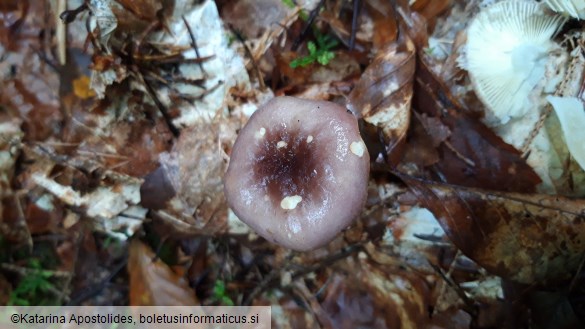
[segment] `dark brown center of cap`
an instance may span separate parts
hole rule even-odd
[[[324,175],[324,164],[320,160],[319,141],[306,133],[302,133],[300,128],[292,128],[283,125],[274,127],[266,127],[266,133],[260,141],[254,159],[254,179],[266,188],[268,196],[277,208],[283,198],[296,195],[301,197],[305,200],[314,200],[319,197],[319,184],[317,180]]]

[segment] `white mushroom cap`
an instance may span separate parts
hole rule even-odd
[[[533,107],[530,96],[541,94],[538,88],[545,75],[550,52],[559,48],[550,38],[556,33],[566,20],[563,16],[546,14],[541,5],[533,1],[509,0],[497,3],[481,11],[474,19],[468,29],[468,36],[464,66],[468,70],[474,90],[488,109],[486,116],[487,123],[492,125],[505,124],[511,119],[520,117]]]
[[[585,0],[545,0],[544,2],[553,10],[559,13],[568,15],[575,18],[581,19],[585,19]]]

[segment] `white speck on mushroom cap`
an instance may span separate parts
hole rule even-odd
[[[266,132],[266,129],[263,127],[262,127],[256,132],[255,136],[258,140],[259,139],[265,136]]]
[[[350,146],[350,148],[351,152],[359,157],[362,157],[365,152],[366,148],[364,143],[362,141],[358,141],[356,142],[352,142]]]
[[[306,143],[311,143],[313,141],[313,137],[314,136],[310,135],[308,136],[306,141],[308,142]]]
[[[298,195],[293,195],[295,196],[288,196],[282,199],[281,203],[280,204],[281,208],[288,210],[292,210],[296,208],[298,204],[302,201],[302,197]]]
[[[345,156],[347,152],[349,146],[349,142],[347,138],[347,132],[345,128],[338,122],[333,119],[330,123],[330,127],[337,136],[336,155],[339,161],[345,161]]]
[[[486,113],[486,122],[491,125],[504,124],[511,119],[520,117],[533,108],[532,97],[540,95],[545,74],[551,53],[559,48],[551,39],[565,22],[566,18],[545,12],[542,4],[533,1],[507,0],[492,5],[484,9],[473,19],[467,31],[466,56],[463,65],[468,72],[475,92],[488,109]]]
[[[282,148],[287,147],[288,144],[284,141],[279,141],[276,146],[278,149]]]

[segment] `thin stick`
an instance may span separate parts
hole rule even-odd
[[[65,23],[61,21],[59,12],[60,13],[67,11],[67,0],[57,0],[56,9],[54,13],[56,28],[56,35],[58,51],[58,58],[60,65],[65,66],[67,58],[66,57],[67,35],[67,31]]]
[[[357,31],[357,27],[359,15],[360,14],[361,2],[360,0],[354,0],[353,3],[353,13],[352,20],[351,33],[349,43],[349,50],[353,50],[354,49]]]
[[[260,84],[260,88],[263,92],[266,88],[262,75],[255,59],[251,51],[248,46],[247,46],[243,37],[243,36],[230,25],[230,29],[234,34],[240,43],[242,44],[247,55],[250,59],[251,61],[259,83]]]
[[[199,52],[198,45],[197,47],[196,39],[190,26],[184,15],[183,14],[182,18],[186,26],[190,36],[191,40],[191,44],[193,48],[195,51],[197,58],[198,59],[202,58]],[[207,74],[203,67],[202,62],[201,60],[198,64],[201,70],[205,75]]]

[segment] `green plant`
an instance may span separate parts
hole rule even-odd
[[[43,270],[39,259],[31,259],[28,264],[30,271],[21,280],[14,290],[12,292],[8,304],[18,306],[43,305],[48,305],[53,304],[47,299],[42,296],[48,296],[48,294],[54,287],[53,283],[50,280],[52,276],[51,271]]]
[[[307,48],[309,52],[308,56],[301,57],[291,61],[290,66],[291,68],[304,67],[312,64],[316,62],[324,66],[328,64],[335,57],[335,53],[330,50],[338,44],[338,41],[329,35],[324,35],[320,33],[316,30],[314,30],[316,43],[311,41],[307,42]]]
[[[226,289],[225,282],[221,280],[216,280],[213,290],[213,294],[212,299],[217,302],[225,306],[233,306],[235,305],[233,301],[226,293]]]
[[[286,6],[290,8],[294,8],[296,6],[294,2],[291,0],[282,0],[282,1]]]
[[[296,5],[294,1],[292,0],[282,0],[282,1],[287,7],[291,8],[291,9],[296,7]],[[308,15],[305,10],[301,10],[299,13],[299,17],[304,21],[305,21],[308,19]]]

